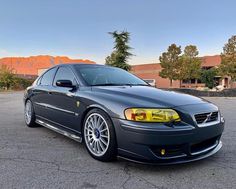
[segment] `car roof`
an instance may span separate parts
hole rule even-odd
[[[64,64],[59,64],[53,67],[69,66],[73,66],[72,67],[76,66],[77,68],[77,66],[80,67],[106,67],[106,65],[97,64],[93,64],[79,63],[68,63]]]

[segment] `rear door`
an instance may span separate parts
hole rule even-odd
[[[33,90],[32,100],[34,105],[34,110],[36,114],[39,118],[45,118],[50,120],[53,118],[54,114],[53,110],[49,108],[47,108],[51,106],[52,99],[53,100],[51,95],[50,92],[52,88],[53,81],[57,68],[58,67],[54,67],[45,72],[39,79],[36,86]]]

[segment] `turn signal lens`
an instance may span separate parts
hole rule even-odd
[[[164,122],[181,121],[181,120],[178,114],[175,110],[169,109],[148,109],[136,108],[132,108],[130,109],[126,109],[125,112],[125,116],[127,120],[145,122]]]

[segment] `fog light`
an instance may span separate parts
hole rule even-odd
[[[165,155],[166,152],[165,149],[161,149],[160,153],[161,151],[161,155]]]

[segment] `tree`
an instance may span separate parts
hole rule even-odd
[[[185,47],[184,52],[184,53],[181,58],[181,68],[179,76],[180,81],[183,80],[197,79],[200,77],[201,69],[201,62],[199,58],[197,57],[199,53],[196,46],[194,45],[189,45]],[[181,86],[181,83],[180,84]]]
[[[210,68],[212,69],[204,70],[201,71],[201,75],[200,79],[204,84],[205,82],[206,87],[210,88],[211,89],[215,86],[214,79],[215,75],[216,77],[217,71],[215,68]]]
[[[15,77],[13,73],[13,69],[8,67],[7,65],[1,65],[0,68],[0,86],[7,89],[7,91],[10,87],[14,86],[15,82]]]
[[[110,56],[106,57],[105,61],[106,63],[106,65],[108,65],[121,68],[128,71],[132,68],[131,67],[127,62],[130,57],[132,55],[130,52],[131,48],[128,44],[130,39],[130,33],[125,31],[119,33],[116,31],[112,32],[109,32],[109,34],[111,34],[115,41],[114,51],[112,52]]]
[[[162,53],[162,54],[159,58],[162,69],[159,73],[160,76],[164,78],[168,78],[170,81],[170,85],[172,88],[172,84],[173,80],[175,80],[179,79],[180,69],[182,62],[180,58],[181,50],[181,46],[177,46],[176,44],[173,44],[168,47],[167,52]]]
[[[232,86],[232,82],[236,80],[236,35],[234,35],[227,41],[229,42],[225,44],[223,48],[223,53],[221,55],[221,63],[219,67],[219,74],[222,76],[230,76],[231,78],[231,84]]]
[[[117,54],[114,50],[109,57],[108,55],[105,60],[105,64],[108,65],[113,66],[113,65],[116,60],[116,58]]]

